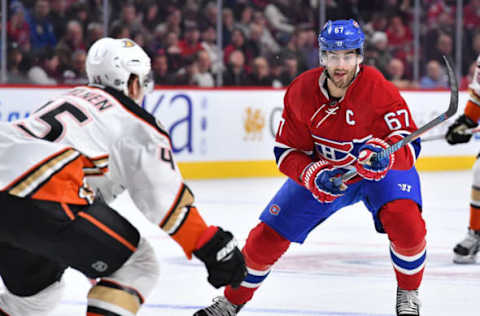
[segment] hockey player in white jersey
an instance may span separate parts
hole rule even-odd
[[[473,176],[471,190],[469,225],[466,237],[455,246],[453,250],[454,253],[453,262],[463,264],[471,264],[476,262],[478,252],[480,248],[480,154],[479,154],[473,168]],[[470,93],[470,97],[465,107],[464,113],[455,120],[449,127],[446,136],[447,143],[454,145],[456,144],[467,143],[471,140],[472,134],[464,132],[469,129],[477,127],[480,119],[480,55],[477,58],[477,64],[471,84],[469,85]]]
[[[33,316],[46,315],[61,298],[62,274],[67,267],[73,267],[91,278],[100,279],[88,293],[87,315],[130,316],[135,315],[153,288],[158,275],[157,261],[150,245],[133,226],[106,203],[125,188],[137,207],[150,220],[171,236],[182,248],[188,260],[194,255],[204,263],[208,271],[208,281],[216,288],[226,285],[238,286],[246,274],[245,263],[231,233],[205,223],[194,204],[193,194],[184,182],[172,155],[169,135],[155,118],[138,106],[150,84],[150,59],[144,51],[131,40],[104,38],[94,43],[89,50],[86,63],[90,85],[77,87],[41,106],[27,119],[0,125],[0,236],[0,257],[9,259],[0,261],[0,274],[8,291],[0,295],[0,316]]]

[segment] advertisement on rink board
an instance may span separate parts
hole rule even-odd
[[[256,89],[252,90],[234,89],[201,89],[183,90],[169,89],[165,90],[157,89],[145,98],[142,107],[156,117],[170,133],[174,153],[179,163],[205,163],[224,162],[226,170],[237,167],[235,162],[268,162],[270,171],[275,169],[273,151],[274,137],[282,112],[284,89]],[[53,96],[64,93],[69,88],[27,88],[1,87],[0,92],[0,121],[11,121],[27,117],[37,107],[41,106]],[[449,91],[402,91],[403,96],[409,105],[417,126],[422,126],[446,110],[449,100]],[[437,157],[473,157],[478,153],[480,138],[466,144],[453,147],[441,140],[422,143],[422,158]],[[445,134],[446,130],[453,120],[451,119],[424,135]],[[456,116],[462,112],[469,95],[465,90],[459,94],[459,109]],[[243,165],[247,169],[256,168],[252,165]],[[199,169],[206,165],[198,165]]]
[[[175,91],[161,91],[157,90],[145,99],[143,107],[161,121],[169,132],[172,141],[173,151],[177,156],[179,161],[225,161],[248,160],[265,160],[274,159],[273,152],[273,140],[281,115],[282,107],[283,91],[265,90],[255,90],[247,93],[243,91],[224,90],[212,91],[192,90],[187,92]]]

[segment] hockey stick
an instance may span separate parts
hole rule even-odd
[[[447,111],[441,114],[437,117],[404,138],[396,143],[378,153],[373,155],[371,159],[382,159],[395,152],[406,144],[407,144],[417,139],[426,132],[451,117],[457,112],[458,104],[458,83],[451,63],[447,57],[443,56],[444,61],[446,65],[450,89],[450,102]],[[344,182],[354,177],[357,173],[357,171],[353,169],[348,171],[341,176],[343,177],[333,178],[334,184],[340,187]]]
[[[435,135],[423,137],[421,139],[422,142],[426,142],[443,139],[445,140],[446,139],[446,135],[440,134],[439,135]],[[467,129],[462,132],[462,134],[468,135],[472,135],[480,132],[480,127],[476,127],[476,128]]]

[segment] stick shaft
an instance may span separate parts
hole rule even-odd
[[[426,132],[453,116],[457,112],[458,106],[458,85],[455,73],[449,60],[446,56],[442,56],[446,65],[450,88],[450,102],[447,111],[443,113],[415,131],[396,143],[393,144],[372,157],[372,159],[382,159],[398,150],[405,145],[417,139]],[[352,178],[357,174],[357,170],[350,170],[345,173],[341,177],[334,180],[335,184],[341,185],[341,183]]]

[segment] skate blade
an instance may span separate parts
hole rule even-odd
[[[455,254],[453,260],[454,263],[459,264],[475,264],[476,262],[476,257],[470,256],[463,256]]]

